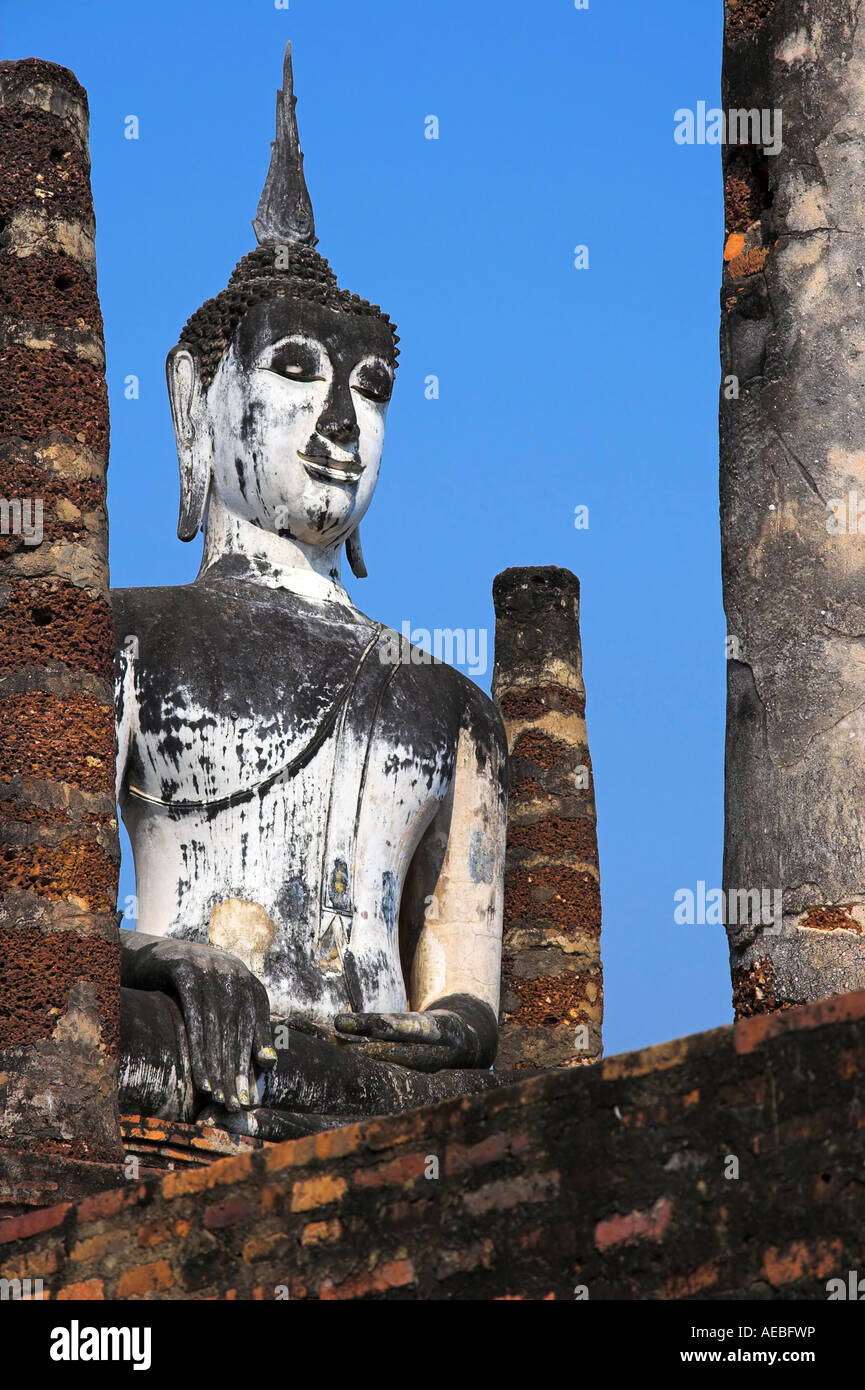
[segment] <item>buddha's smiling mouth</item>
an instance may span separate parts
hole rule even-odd
[[[298,451],[298,456],[301,460],[309,476],[317,480],[344,483],[354,483],[358,482],[364,470],[364,465],[356,459],[342,463],[331,458],[325,458],[313,456]]]

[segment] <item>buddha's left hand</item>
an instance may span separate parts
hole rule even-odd
[[[422,1012],[390,1013],[357,1013],[338,1015],[335,1019],[336,1030],[345,1036],[364,1040],[363,1056],[420,1071],[432,1072],[448,1068],[488,1067],[494,1058],[497,1029],[495,1017],[488,1005],[475,1000],[466,1000],[467,1007],[453,1007],[451,999]]]

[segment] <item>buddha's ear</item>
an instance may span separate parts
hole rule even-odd
[[[192,540],[201,526],[209,487],[211,470],[211,443],[205,420],[204,397],[198,361],[186,348],[178,346],[171,350],[166,361],[166,375],[177,448],[180,477],[180,509],[177,535],[184,541]]]

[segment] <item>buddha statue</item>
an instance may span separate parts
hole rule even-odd
[[[121,1108],[176,1119],[207,1118],[236,1132],[279,1138],[495,1085],[506,809],[506,742],[491,700],[456,669],[428,658],[355,607],[341,580],[342,550],[357,577],[366,575],[358,530],[375,493],[398,354],[395,327],[380,309],[341,288],[317,244],[298,138],[289,47],[268,174],[254,224],[258,247],[240,261],[223,291],[192,315],[167,359],[167,379],[180,468],[180,538],[204,534],[202,567],[191,585],[116,590],[118,801],[135,856],[137,930],[123,930]]]

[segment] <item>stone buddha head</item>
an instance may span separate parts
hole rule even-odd
[[[269,171],[254,222],[258,247],[238,263],[226,288],[191,316],[167,360],[167,376],[181,477],[180,538],[191,541],[212,508],[220,513],[223,528],[248,527],[333,558],[344,542],[355,574],[366,574],[357,530],[376,488],[383,446],[385,417],[393,385],[398,351],[395,327],[378,307],[339,287],[328,262],[317,252],[312,209],[305,182],[297,131],[289,44],[286,50],[283,86],[277,97],[277,126]]]

